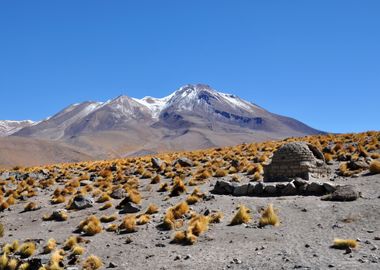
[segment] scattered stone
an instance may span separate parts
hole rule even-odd
[[[77,195],[76,195],[73,200],[71,206],[71,208],[76,210],[80,210],[92,207],[94,203],[94,202],[93,198],[89,196],[85,196],[81,194]]]
[[[331,183],[325,182],[324,181],[323,186],[327,193],[331,193],[335,191],[337,187],[335,187],[337,186]]]
[[[109,263],[107,268],[117,268],[118,266],[118,265],[112,262]]]
[[[215,194],[224,195],[229,195],[233,193],[235,185],[231,183],[221,180],[219,181],[217,181],[212,191],[211,192]]]
[[[307,192],[313,194],[321,194],[325,193],[325,189],[323,184],[319,182],[311,182],[307,187]]]
[[[112,197],[110,198],[117,199],[122,199],[125,195],[126,193],[124,189],[120,188],[119,188],[117,189],[116,189],[113,191],[112,192],[110,196]]]
[[[152,167],[155,169],[160,169],[163,164],[163,161],[161,159],[154,157],[151,159]]]
[[[275,184],[268,184],[270,185],[265,185],[264,189],[264,193],[271,195],[275,195],[277,193],[277,189]]]
[[[242,184],[244,185],[235,186],[233,190],[233,195],[236,196],[247,196],[248,194],[248,186],[250,185],[246,184]]]
[[[349,185],[344,185],[346,186],[337,186],[337,188],[334,192],[323,197],[322,200],[331,201],[354,201],[358,199],[360,195],[359,192],[357,192],[353,186]]]
[[[294,181],[293,181],[289,183],[281,190],[281,194],[285,196],[287,196],[296,195],[297,193],[297,189],[294,183]]]
[[[187,260],[191,258],[191,256],[192,255],[188,254],[184,257],[184,260]]]
[[[193,167],[194,164],[193,163],[191,160],[185,157],[180,157],[182,158],[178,158],[174,163],[174,165],[178,163],[179,164],[183,167]]]
[[[136,213],[142,210],[141,206],[129,201],[124,202],[122,201],[117,207],[117,208],[122,210],[123,213]]]

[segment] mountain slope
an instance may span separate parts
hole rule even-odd
[[[69,106],[55,115],[35,124],[22,128],[12,135],[27,138],[37,138],[41,140],[56,141],[72,146],[79,151],[98,158],[107,158],[174,150],[189,150],[238,144],[238,143],[276,139],[293,136],[301,136],[322,133],[294,119],[274,114],[252,103],[246,101],[234,95],[219,92],[204,84],[189,85],[182,87],[168,96],[163,98],[147,97],[140,99],[123,96],[104,102],[85,102]]]
[[[17,121],[7,120],[0,120],[0,137],[7,136],[12,134],[20,130],[25,127],[31,126],[35,124],[37,124],[36,123],[30,120]]]

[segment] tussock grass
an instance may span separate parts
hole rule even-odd
[[[135,215],[127,215],[123,220],[121,224],[119,225],[118,229],[120,232],[127,233],[132,233],[137,231],[136,224],[137,226],[136,217]]]
[[[380,161],[376,160],[375,160],[371,162],[369,169],[370,173],[375,174],[380,174]]]
[[[111,208],[113,206],[111,202],[107,202],[98,209],[100,210],[105,210]]]
[[[48,240],[46,244],[43,248],[43,254],[47,254],[52,252],[57,246],[57,244],[56,240],[51,238],[51,239]]]
[[[153,204],[149,204],[145,212],[145,214],[150,215],[154,214],[159,212],[159,207],[157,205]]]
[[[96,216],[92,215],[93,216],[90,216],[80,223],[78,227],[78,230],[86,234],[84,235],[92,236],[102,231],[102,226],[100,221]]]
[[[335,248],[340,249],[353,248],[357,248],[358,246],[358,244],[356,240],[352,239],[341,239],[335,238],[332,247]]]
[[[233,218],[230,223],[230,225],[237,225],[245,223],[249,223],[251,219],[250,212],[250,211],[246,206],[242,205],[241,205],[238,210],[234,217]]]
[[[30,241],[31,242],[26,242],[22,244],[19,248],[18,253],[22,258],[27,258],[31,256],[35,253],[36,249],[36,247],[35,243]]]
[[[272,204],[269,204],[267,208],[262,212],[262,215],[260,219],[259,220],[259,226],[263,227],[267,225],[278,226],[280,225],[280,221],[278,216],[275,211]]]
[[[94,255],[90,255],[90,256],[86,258],[83,264],[83,270],[96,270],[102,267],[103,265],[102,260],[98,257]]]
[[[177,177],[176,176],[173,180],[173,185],[171,190],[169,196],[173,197],[174,196],[178,196],[186,191],[186,188],[184,183],[181,178]]]

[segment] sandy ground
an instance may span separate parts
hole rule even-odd
[[[93,254],[101,257],[106,268],[111,261],[119,269],[329,269],[380,269],[380,252],[378,248],[380,241],[374,239],[380,236],[380,175],[355,178],[338,178],[335,182],[355,185],[362,193],[362,198],[352,202],[337,202],[321,201],[319,197],[311,196],[306,197],[298,196],[264,198],[252,197],[235,197],[216,194],[214,199],[197,203],[192,208],[201,214],[206,210],[221,210],[225,216],[221,223],[211,225],[208,231],[199,238],[197,243],[191,246],[184,246],[170,243],[174,231],[161,231],[156,226],[160,224],[163,213],[170,206],[184,199],[184,195],[163,201],[160,193],[156,192],[158,185],[153,185],[152,191],[143,191],[143,209],[150,203],[154,202],[161,207],[161,212],[155,215],[150,224],[139,226],[136,233],[117,235],[119,234],[104,231],[94,236],[85,238],[91,241],[86,245],[86,255]],[[65,205],[50,205],[48,201],[50,192],[46,190],[32,200],[43,206],[40,210],[22,213],[25,203],[20,202],[0,214],[1,221],[7,229],[4,236],[0,240],[2,244],[13,240],[42,239],[42,243],[51,237],[62,243],[70,236],[77,225],[90,214],[95,214],[99,217],[103,214],[111,214],[118,211],[114,208],[99,212],[100,203],[89,209],[78,211],[70,211],[68,221],[61,222],[51,221],[42,221],[41,216]],[[269,203],[273,203],[279,214],[282,224],[278,227],[259,228],[257,224],[260,209]],[[253,220],[250,224],[233,226],[228,226],[236,207],[241,204],[248,206],[252,211]],[[330,248],[334,237],[360,239],[360,247],[348,255],[345,251]],[[204,191],[210,191],[216,179],[201,186]],[[148,184],[148,180],[141,180],[142,186],[139,190],[144,190],[144,183]]]

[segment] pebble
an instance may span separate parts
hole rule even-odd
[[[118,265],[112,262],[110,262],[107,268],[117,268],[118,266]]]
[[[192,255],[188,254],[183,258],[186,260],[190,259],[192,257],[190,256]]]

